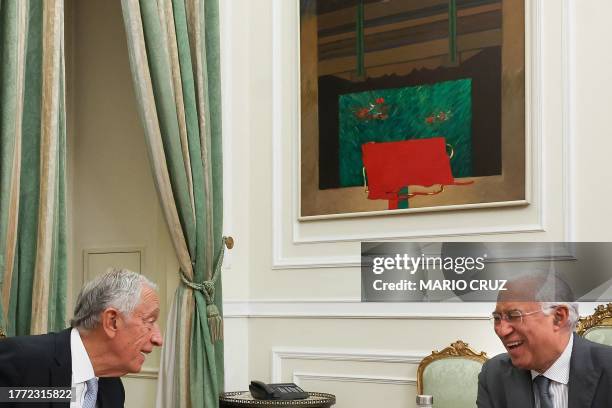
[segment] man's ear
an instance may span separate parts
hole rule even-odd
[[[568,325],[569,317],[569,311],[567,307],[565,306],[560,306],[556,307],[553,315],[554,319],[554,324],[560,328],[564,328]]]
[[[114,338],[117,332],[118,326],[119,313],[116,309],[112,308],[106,308],[102,313],[101,325],[104,331],[109,338]]]

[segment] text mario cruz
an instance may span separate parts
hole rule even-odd
[[[372,283],[375,291],[413,291],[432,290],[453,291],[457,290],[461,291],[465,290],[478,291],[505,291],[507,280],[427,280],[411,281],[406,279],[395,282],[386,282],[382,280],[376,280]]]

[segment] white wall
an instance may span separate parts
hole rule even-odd
[[[605,0],[593,0],[581,1],[575,0],[571,2],[571,12],[570,26],[573,33],[572,40],[569,44],[573,51],[570,61],[572,92],[569,102],[571,110],[570,121],[572,136],[571,148],[575,157],[570,174],[570,180],[559,180],[559,185],[564,181],[572,182],[574,205],[576,239],[610,241],[612,237],[610,222],[604,219],[610,203],[610,187],[605,185],[606,164],[610,161],[606,152],[612,145],[612,130],[608,124],[609,114],[609,96],[612,91],[612,72],[607,68],[612,62],[612,50],[599,47],[602,39],[608,37],[612,29],[605,21],[605,14],[612,12],[612,4]]]

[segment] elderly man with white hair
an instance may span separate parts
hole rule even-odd
[[[109,408],[123,407],[125,398],[124,390],[120,377],[128,373],[136,373],[140,371],[147,355],[156,346],[162,346],[162,337],[157,323],[160,303],[155,284],[142,275],[123,269],[114,269],[84,285],[77,299],[71,327],[61,332],[35,336],[14,337],[0,340],[0,387],[40,387],[71,388],[75,393],[72,403],[49,403],[32,400],[32,404],[23,402],[5,403],[7,407],[32,407]]]
[[[480,374],[477,404],[479,408],[594,408],[612,407],[612,347],[596,344],[573,334],[578,318],[578,306],[568,285],[553,274],[545,276],[525,277],[509,283],[506,291],[499,293],[495,310],[492,314],[495,332],[508,352],[493,358],[485,363]]]

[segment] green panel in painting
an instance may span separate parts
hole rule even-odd
[[[472,125],[471,78],[428,85],[391,89],[386,89],[340,95],[339,100],[339,156],[340,186],[345,187],[363,185],[361,145],[368,142],[385,142],[441,136],[446,138],[447,143],[453,146],[455,155],[451,161],[452,173],[455,178],[472,176],[472,152],[471,129]]]

